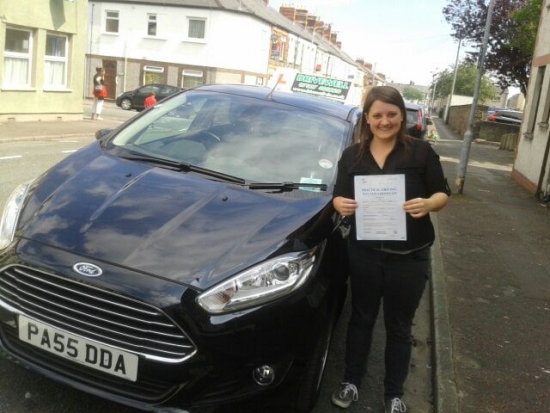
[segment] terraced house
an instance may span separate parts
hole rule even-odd
[[[51,120],[82,119],[83,81],[85,70],[84,54],[87,37],[86,31],[87,5],[86,0],[0,0],[0,121]]]
[[[82,100],[92,96],[92,78],[97,67],[105,67],[108,98],[113,100],[121,93],[149,83],[163,83],[183,88],[208,83],[227,83],[267,85],[278,69],[285,68],[311,75],[328,77],[352,82],[355,89],[362,91],[374,74],[363,61],[356,61],[346,54],[331,27],[305,9],[285,6],[278,11],[269,6],[269,0],[0,0],[0,121],[49,120],[68,120],[82,118]]]
[[[230,83],[266,85],[277,69],[282,67],[296,69],[301,72],[352,81],[362,87],[367,70],[363,65],[344,53],[329,25],[300,9],[286,9],[284,15],[269,6],[268,0],[92,0],[88,5],[89,39],[87,54],[88,76],[89,80],[98,66],[106,68],[106,83],[110,98],[114,99],[120,93],[148,83],[163,83],[184,88],[207,83]],[[292,19],[304,15],[303,19]]]
[[[512,177],[530,192],[540,198],[545,202],[550,202],[550,64],[550,44],[548,40],[550,36],[550,0],[543,0],[540,19],[527,95],[527,99],[520,134],[515,163],[512,173]]]

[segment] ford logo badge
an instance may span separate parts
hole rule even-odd
[[[76,263],[73,267],[73,270],[79,274],[88,277],[96,277],[100,276],[103,272],[101,268],[91,263],[79,262],[80,263]]]

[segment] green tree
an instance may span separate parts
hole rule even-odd
[[[473,96],[477,77],[477,66],[470,62],[466,61],[458,64],[457,76],[453,95]],[[454,74],[454,67],[439,72],[435,77],[430,87],[432,95],[435,88],[435,99],[444,98],[451,94],[452,85]],[[479,100],[483,101],[487,99],[494,99],[497,94],[496,88],[487,75],[484,75],[481,80],[479,95]]]
[[[410,86],[407,86],[403,88],[402,94],[405,100],[409,101],[410,102],[416,102],[421,101],[425,99],[425,97],[424,93],[415,88]]]
[[[484,69],[492,73],[498,80],[499,85],[504,89],[510,86],[518,86],[524,95],[526,94],[530,73],[537,29],[541,13],[542,0],[497,0],[494,5]],[[453,38],[465,40],[469,44],[481,46],[483,39],[488,10],[485,0],[449,0],[449,4],[443,9],[443,14],[454,30]],[[468,61],[476,63],[479,59],[479,51],[469,53]]]

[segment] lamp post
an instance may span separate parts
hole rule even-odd
[[[440,79],[434,80],[437,74],[438,75],[437,69],[433,72],[432,81],[433,87],[431,99],[430,112],[432,116],[435,114],[435,100],[438,80]]]
[[[461,44],[462,39],[459,39],[456,57],[455,61],[455,65],[453,79],[451,89],[450,96],[447,103],[444,116],[444,121],[447,125],[448,121],[448,117],[449,109],[451,105],[453,97],[456,82],[458,69],[458,63]]]
[[[490,30],[491,23],[495,0],[490,0],[488,10],[483,41],[481,46],[477,76],[467,129],[464,135],[460,161],[457,172],[457,177],[456,182],[458,194],[462,194],[464,186],[467,166],[473,134],[472,129],[474,121],[480,89],[481,81],[484,69],[485,56]]]

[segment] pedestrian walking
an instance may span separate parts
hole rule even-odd
[[[394,87],[380,86],[372,89],[365,99],[360,126],[360,141],[346,149],[339,160],[337,178],[333,196],[333,204],[336,210],[350,221],[350,233],[348,239],[348,254],[350,265],[350,280],[352,309],[347,331],[344,374],[340,387],[332,394],[332,402],[339,407],[346,408],[359,397],[358,390],[365,372],[371,346],[373,329],[382,304],[386,333],[384,390],[383,401],[386,413],[400,413],[408,411],[403,400],[403,386],[407,377],[411,354],[411,333],[413,319],[424,290],[430,267],[430,248],[436,236],[428,213],[439,211],[447,204],[450,191],[443,173],[439,157],[427,142],[408,136],[406,130],[406,110],[402,96]],[[354,182],[358,177],[367,176],[374,179],[382,179],[388,175],[404,175],[405,203],[398,208],[405,216],[406,237],[402,240],[371,238],[365,237],[354,216],[359,205]],[[375,216],[376,224],[392,225],[384,215],[389,212],[385,209]]]
[[[92,107],[91,120],[101,120],[103,119],[99,116],[102,112],[104,100],[107,95],[107,91],[104,83],[105,69],[101,67],[96,68],[96,73],[93,78],[93,94],[94,98]]]
[[[144,107],[147,108],[151,106],[153,106],[157,103],[156,96],[155,92],[153,90],[146,99],[145,97],[144,103]]]

